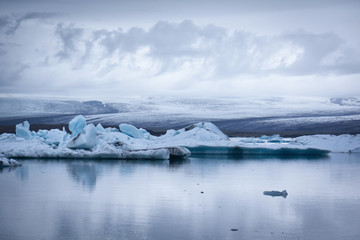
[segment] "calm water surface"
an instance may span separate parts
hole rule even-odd
[[[333,154],[328,157],[313,159],[299,158],[295,159],[263,158],[191,158],[185,161],[129,161],[107,160],[99,161],[87,160],[20,160],[24,166],[13,169],[0,169],[0,240],[15,239],[133,239],[360,239],[360,154]],[[265,196],[262,191],[286,189],[289,194],[287,198]]]

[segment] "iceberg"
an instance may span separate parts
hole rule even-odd
[[[137,158],[146,159],[161,159],[186,158],[191,155],[228,155],[237,156],[260,155],[274,155],[287,157],[292,156],[323,156],[331,152],[360,152],[360,134],[354,135],[316,135],[293,138],[284,138],[278,135],[255,137],[229,137],[213,124],[209,122],[200,122],[177,130],[171,129],[161,136],[153,136],[146,129],[138,128],[130,124],[123,123],[119,124],[119,128],[104,128],[100,123],[96,127],[92,124],[86,124],[85,118],[81,114],[70,121],[69,126],[71,134],[59,129],[41,130],[35,133],[30,131],[30,124],[26,121],[16,126],[16,134],[5,133],[0,135],[0,155],[7,158],[90,158],[133,159]]]
[[[66,147],[72,149],[89,149],[93,148],[96,144],[96,138],[97,132],[95,127],[93,124],[89,124],[82,129],[82,132],[75,137],[70,140],[67,144]]]
[[[74,137],[81,133],[84,128],[85,128],[86,124],[86,119],[81,115],[79,115],[77,116],[69,122],[69,130],[71,131],[72,135],[72,137]]]
[[[23,121],[25,122],[16,125],[16,136],[18,137],[23,138],[27,140],[32,138],[32,134],[29,129],[30,129],[30,125],[28,121]]]
[[[57,146],[63,141],[67,134],[65,130],[62,131],[58,129],[53,129],[49,130],[40,130],[36,133],[36,137],[37,136],[44,139],[44,141],[50,145],[54,144],[55,145]]]
[[[144,132],[141,130],[130,124],[123,123],[119,125],[119,128],[121,132],[133,138],[144,138]]]

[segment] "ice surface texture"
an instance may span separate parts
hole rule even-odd
[[[138,129],[134,126],[130,124],[123,123],[119,125],[119,128],[121,132],[131,137],[136,138],[144,138],[144,136],[143,132],[139,129]]]
[[[90,125],[87,125],[83,128],[81,133],[77,135],[69,141],[65,146],[71,149],[89,149],[93,148],[96,144],[96,139],[97,131],[94,125],[92,124],[88,124]]]
[[[77,116],[69,122],[69,129],[72,133],[72,137],[74,137],[81,133],[84,128],[85,128],[86,124],[86,119],[81,115],[79,115]]]
[[[3,157],[62,158],[99,158],[132,159],[136,158],[147,159],[159,159],[184,158],[191,154],[200,155],[208,154],[225,155],[284,155],[288,156],[301,155],[324,155],[330,152],[360,152],[360,135],[342,135],[338,136],[328,135],[322,135],[304,136],[296,138],[283,138],[278,135],[270,136],[238,138],[230,138],[213,124],[209,122],[200,122],[178,130],[168,130],[165,135],[157,137],[152,135],[144,129],[139,129],[132,125],[123,123],[119,125],[119,129],[115,128],[104,128],[100,123],[96,127],[92,124],[87,124],[85,118],[79,115],[69,122],[70,135],[64,129],[40,130],[36,133],[30,131],[30,124],[26,121],[16,126],[16,135],[7,133],[0,135],[0,151]]]
[[[23,121],[25,122],[16,125],[16,136],[19,137],[29,140],[27,139],[31,139],[32,135],[32,134],[29,129],[30,127],[30,125],[28,121]]]

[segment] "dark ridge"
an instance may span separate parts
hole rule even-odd
[[[30,117],[26,116],[1,118],[0,121],[0,126],[8,126],[15,125],[22,122],[27,121],[32,125],[32,124],[53,125],[64,124],[62,125],[68,124],[70,120],[71,120],[76,116],[79,114],[60,114],[62,115],[57,115],[37,116]]]
[[[30,131],[36,131],[36,132],[41,129],[46,130],[57,129],[62,130],[64,126],[66,130],[68,132],[70,132],[68,128],[68,124],[64,125],[65,124],[56,124],[52,125],[40,124],[34,124],[30,125]],[[13,126],[0,126],[0,134],[5,133],[15,133],[16,128],[15,125],[11,125]]]
[[[230,136],[255,136],[268,135],[279,134],[284,137],[295,137],[303,135],[326,134],[340,135],[343,134],[360,134],[360,120],[350,120],[334,122],[323,122],[319,123],[309,122],[301,122],[296,124],[292,124],[291,120],[282,122],[271,122],[255,121],[251,122],[242,120],[239,121],[235,120],[224,120],[226,121],[212,122],[217,126],[226,134]]]

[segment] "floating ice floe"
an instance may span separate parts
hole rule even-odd
[[[14,159],[10,159],[2,157],[0,157],[0,168],[3,167],[12,167],[21,166],[21,164],[15,160]]]
[[[27,121],[16,126],[16,134],[0,134],[0,153],[5,157],[48,158],[98,158],[131,159],[137,158],[146,159],[158,159],[185,158],[191,155],[217,154],[224,155],[284,155],[288,156],[301,155],[325,155],[330,152],[360,152],[360,134],[335,136],[331,135],[321,135],[305,136],[294,138],[283,138],[278,135],[271,136],[230,138],[218,129],[214,124],[207,122],[200,122],[178,130],[169,130],[162,136],[153,136],[144,129],[138,128],[132,125],[121,123],[118,128],[104,128],[100,123],[96,127],[92,124],[87,124],[85,118],[79,115],[69,122],[69,128],[72,134],[56,129],[30,132],[30,125]]]
[[[28,139],[27,140],[32,138],[33,134],[30,130],[30,125],[28,121],[23,121],[25,122],[16,125],[16,136],[19,137],[26,139]]]

